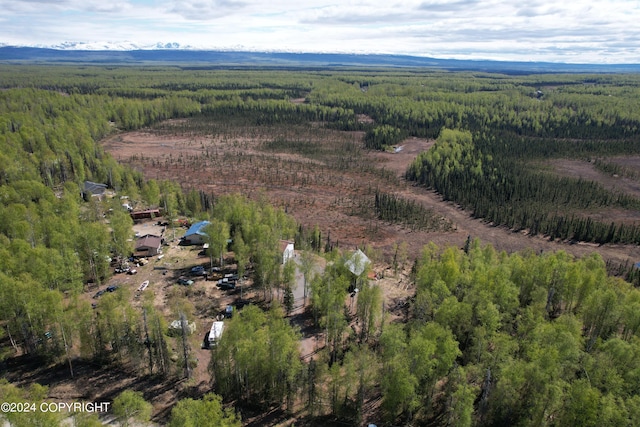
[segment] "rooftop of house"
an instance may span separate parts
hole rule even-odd
[[[106,191],[107,187],[107,185],[90,181],[85,181],[84,184],[84,191],[95,195],[102,194]]]
[[[345,265],[353,275],[360,276],[371,262],[367,256],[358,248],[352,255],[345,263]]]
[[[280,240],[279,243],[279,247],[281,252],[283,252],[286,250],[287,246],[291,244],[292,245],[295,243],[293,242],[284,240]]]
[[[211,223],[208,221],[202,221],[192,225],[187,231],[184,236],[188,236],[196,234],[201,235],[206,235],[206,234],[202,229]]]
[[[139,238],[136,242],[136,246],[135,244],[136,250],[137,248],[146,247],[158,247],[160,246],[162,242],[162,238],[158,236],[148,234]]]

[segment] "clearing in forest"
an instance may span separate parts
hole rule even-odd
[[[410,138],[402,142],[402,150],[395,153],[366,151],[362,146],[363,133],[332,130],[315,123],[288,125],[253,125],[241,120],[226,120],[197,117],[191,119],[171,120],[147,129],[117,134],[103,141],[104,148],[119,160],[143,172],[147,178],[176,180],[186,189],[202,190],[216,195],[238,193],[253,199],[266,197],[272,205],[282,207],[307,229],[318,226],[323,234],[323,239],[344,249],[351,249],[368,244],[379,250],[387,261],[391,259],[394,243],[407,242],[410,256],[415,257],[426,243],[433,242],[442,247],[451,245],[462,247],[468,236],[490,243],[497,249],[509,252],[531,249],[537,252],[563,250],[579,257],[594,251],[617,264],[630,264],[640,259],[640,247],[624,245],[573,244],[498,227],[473,217],[453,203],[444,201],[438,194],[407,182],[403,178],[405,170],[419,152],[430,149],[433,140]],[[421,205],[432,218],[431,227],[421,229],[378,219],[374,206],[375,191],[381,191]],[[607,185],[604,176],[587,163],[566,160],[557,169],[568,165],[579,168],[578,173]],[[605,215],[609,218],[617,212],[609,211]]]

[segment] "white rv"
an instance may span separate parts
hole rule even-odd
[[[210,347],[215,346],[220,339],[222,335],[224,328],[224,322],[220,321],[214,321],[210,330],[208,339],[209,341],[209,345]]]

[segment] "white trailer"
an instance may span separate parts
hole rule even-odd
[[[224,322],[220,321],[214,321],[210,330],[208,339],[209,341],[209,345],[211,346],[215,346],[220,339],[222,335],[224,328]]]

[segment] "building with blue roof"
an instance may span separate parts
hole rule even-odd
[[[209,236],[202,230],[211,223],[208,221],[202,221],[192,225],[187,231],[183,237],[183,243],[195,245],[200,244],[204,244]]]

